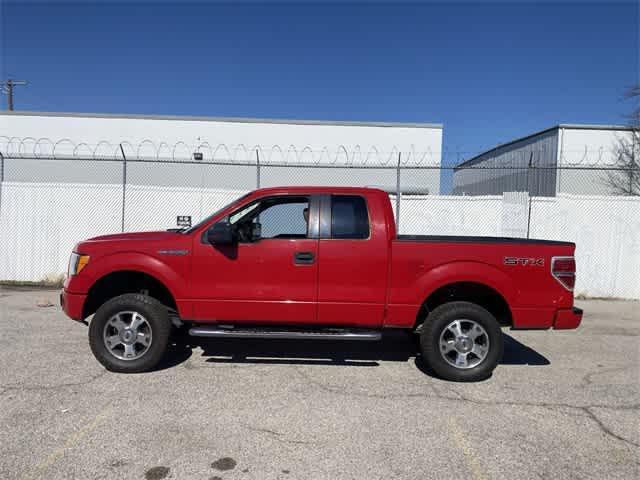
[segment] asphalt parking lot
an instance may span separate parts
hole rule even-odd
[[[162,369],[148,374],[128,375],[108,373],[95,361],[88,347],[86,327],[67,319],[57,305],[57,291],[0,289],[0,479],[225,479],[430,479],[467,478],[638,479],[640,464],[640,336],[640,302],[578,301],[587,314],[578,331],[505,332],[505,358],[490,380],[473,384],[448,383],[430,376],[406,334],[387,335],[380,343],[273,341],[211,341],[198,347],[176,346]]]

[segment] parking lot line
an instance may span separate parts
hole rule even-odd
[[[470,471],[471,471],[474,480],[486,480],[488,477],[483,470],[479,461],[469,443],[462,430],[455,421],[453,417],[448,417],[447,426],[456,447],[462,452]]]
[[[64,456],[67,450],[76,445],[82,438],[95,429],[98,425],[112,415],[112,408],[109,406],[96,415],[92,420],[71,434],[67,439],[63,446],[52,451],[43,462],[36,466],[31,473],[22,478],[29,480],[39,478],[44,471]]]

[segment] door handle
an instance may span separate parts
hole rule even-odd
[[[314,263],[315,258],[313,253],[311,252],[296,252],[294,255],[294,264],[301,265],[310,265]]]

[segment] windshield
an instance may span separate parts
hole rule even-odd
[[[196,224],[186,229],[180,231],[180,233],[188,234],[196,230],[209,221],[218,214],[225,209],[234,205],[240,202],[252,193],[250,192],[236,199],[230,203],[219,209]]]

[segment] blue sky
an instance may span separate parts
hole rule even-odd
[[[454,163],[494,145],[560,123],[623,123],[632,106],[622,99],[625,89],[638,81],[638,2],[544,2],[354,3],[277,3],[157,2],[49,3],[2,2],[2,76],[29,80],[30,85],[16,90],[16,110],[203,115],[314,119],[444,123],[444,162]]]

